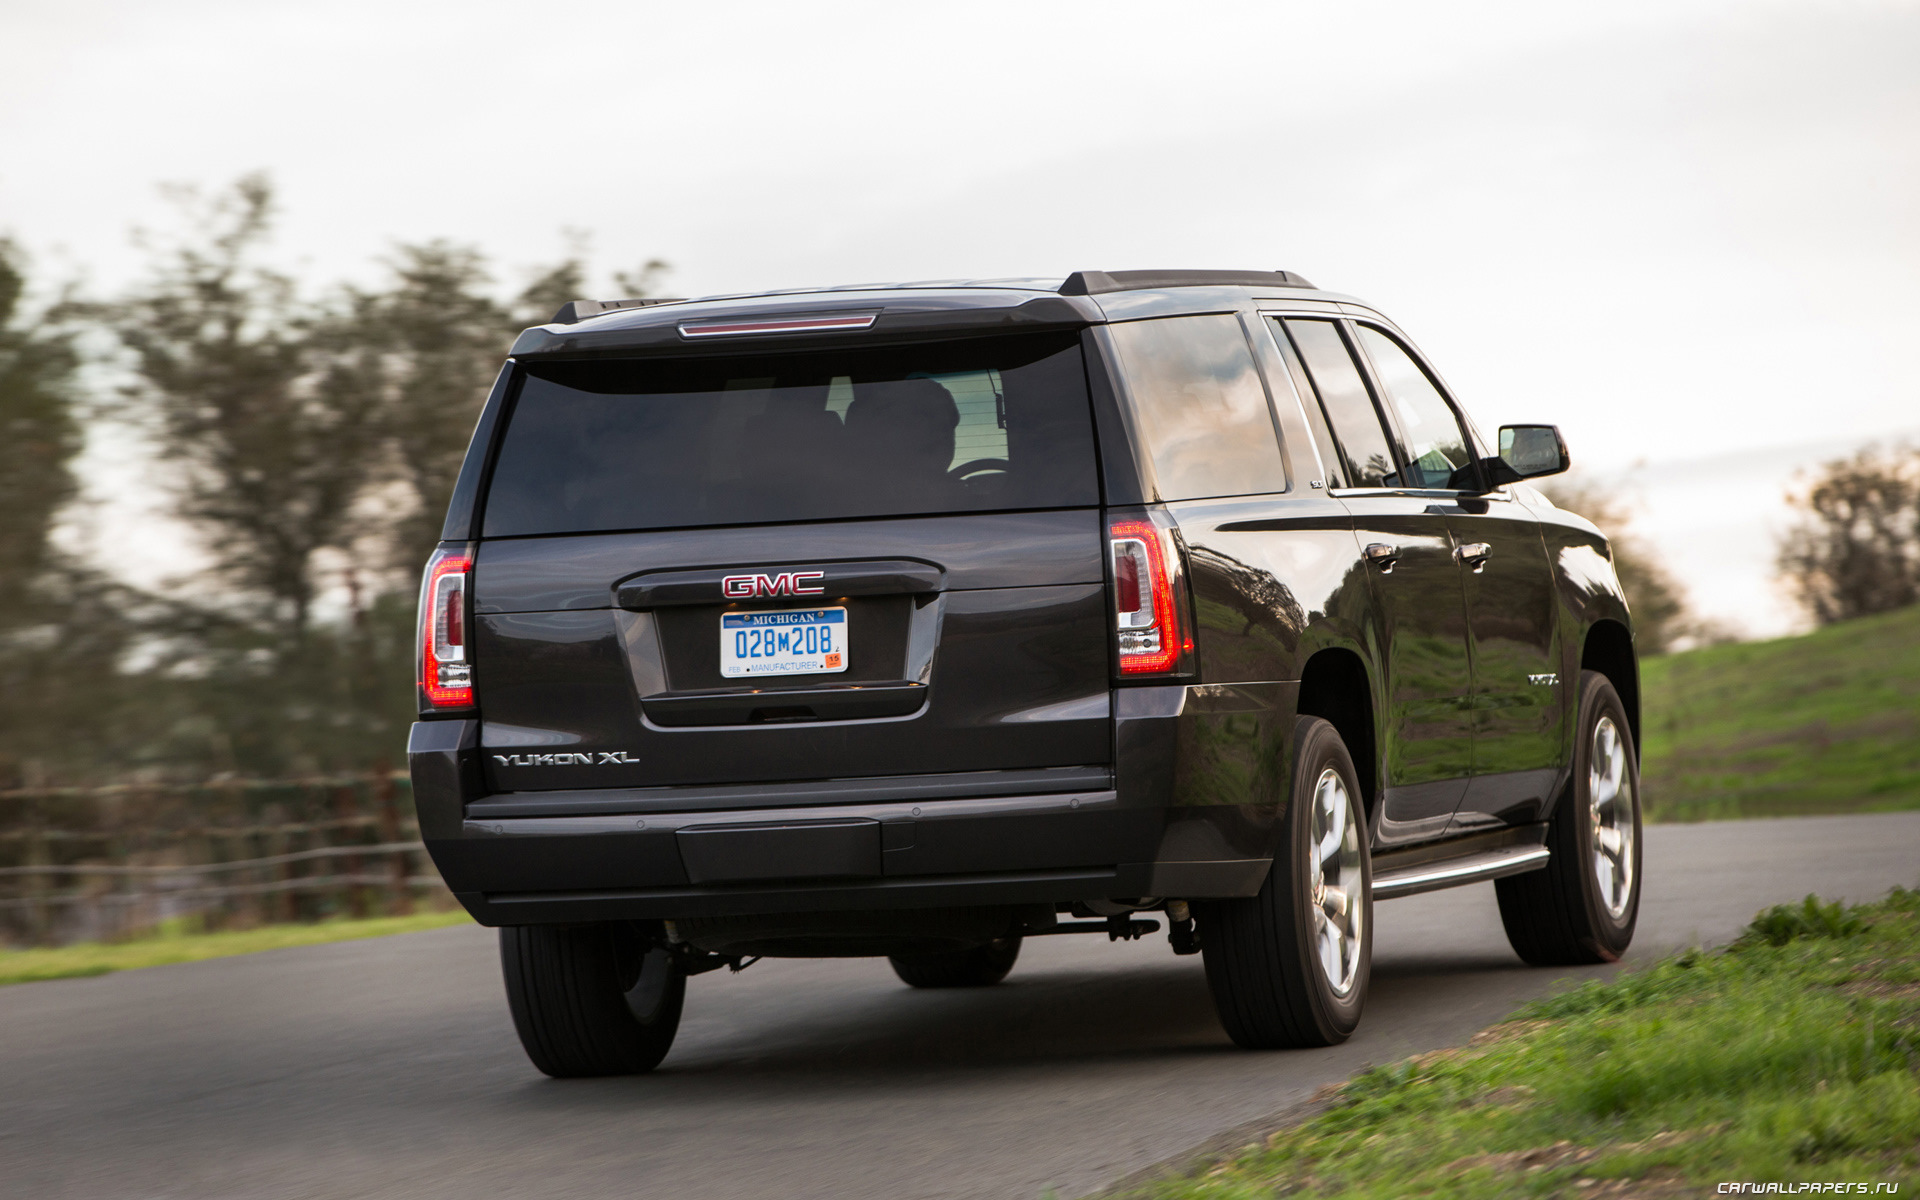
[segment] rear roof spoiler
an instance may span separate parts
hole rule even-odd
[[[670,351],[679,352],[704,341],[713,324],[746,325],[765,322],[766,329],[731,328],[727,332],[773,343],[796,336],[809,343],[833,332],[805,319],[820,316],[861,317],[856,335],[864,343],[978,334],[1010,334],[1079,328],[1099,323],[1105,318],[1092,299],[1029,291],[1021,303],[954,303],[951,297],[908,292],[852,313],[842,293],[777,294],[711,305],[701,301],[681,301],[683,313],[645,316],[638,309],[675,303],[667,300],[619,301],[628,314],[615,321],[589,320],[597,315],[616,316],[616,306],[602,302],[569,302],[552,324],[525,329],[513,343],[512,356]],[[815,326],[807,330],[780,328],[790,322]]]
[[[1111,272],[1083,271],[1072,273],[1058,289],[1061,295],[1093,295],[1120,291],[1191,286],[1222,286],[1281,287],[1311,289],[1315,286],[1296,273],[1285,271],[1182,270],[1136,270]]]

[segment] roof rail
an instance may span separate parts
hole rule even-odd
[[[609,311],[683,302],[682,298],[637,298],[605,301],[582,299],[571,300],[561,306],[549,324],[571,324]]]
[[[1072,273],[1058,290],[1062,295],[1090,295],[1138,289],[1212,285],[1266,287],[1314,288],[1312,284],[1298,274],[1285,271],[1177,270],[1138,270],[1110,272],[1084,271]]]

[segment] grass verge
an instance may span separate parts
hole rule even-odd
[[[83,943],[55,948],[0,951],[0,985],[99,975],[117,971],[251,953],[267,950],[397,934],[472,922],[463,910],[381,918],[332,920],[315,924],[270,925],[248,930],[207,933],[190,932],[178,923],[167,923],[155,936],[115,943]]]
[[[1331,1093],[1325,1111],[1229,1159],[1125,1194],[1162,1200],[1232,1200],[1285,1195],[1328,1197],[1686,1196],[1714,1194],[1716,1183],[1734,1181],[1899,1183],[1908,1195],[1920,1177],[1920,893],[1897,890],[1881,902],[1850,909],[1808,901],[1763,912],[1740,941],[1719,953],[1694,951],[1530,1005],[1459,1049],[1436,1052],[1360,1074]]]
[[[1797,637],[1712,647],[1644,660],[1642,666],[1644,727],[1643,788],[1648,819],[1672,821],[1920,808],[1920,605],[1903,610],[1828,626]]]

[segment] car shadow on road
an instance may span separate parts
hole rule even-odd
[[[1013,1066],[1160,1055],[1210,1054],[1232,1050],[1214,1015],[1204,976],[1195,964],[1179,963],[1127,971],[1074,969],[1019,973],[995,987],[925,991],[887,984],[865,988],[833,1005],[811,1005],[787,1014],[761,1002],[743,1006],[720,1022],[689,1022],[682,1035],[695,1034],[664,1063],[661,1073],[732,1072],[829,1072]]]
[[[640,1088],[707,1076],[830,1077],[894,1075],[904,1080],[929,1071],[1004,1071],[1064,1064],[1099,1065],[1242,1054],[1221,1029],[1197,958],[1122,970],[1079,968],[1016,972],[1007,982],[990,988],[920,991],[887,981],[867,980],[865,987],[828,989],[823,980],[800,978],[792,985],[726,993],[723,978],[690,1005],[679,1045],[652,1076],[626,1082]],[[1397,957],[1376,967],[1370,1003],[1375,1024],[1474,992],[1488,974],[1505,974],[1514,988],[1526,991],[1531,974],[1510,959],[1478,954],[1467,956]]]

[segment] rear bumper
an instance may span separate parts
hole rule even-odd
[[[1160,824],[1151,811],[1121,812],[1111,790],[1046,795],[737,810],[541,817],[466,819],[455,837],[430,839],[428,845],[450,888],[464,897],[477,894],[488,916],[504,924],[623,917],[664,918],[804,910],[1005,903],[1148,894],[1149,871],[1122,862],[1150,857]]]
[[[715,789],[594,789],[587,792],[486,795],[479,764],[477,720],[424,721],[413,726],[409,756],[423,839],[448,886],[482,924],[509,925],[791,912],[1062,903],[1151,896],[1190,898],[1253,895],[1268,873],[1276,805],[1179,803],[1174,783],[1186,689],[1171,687],[1120,693],[1117,771],[1063,769],[1044,792],[956,796],[952,776],[742,788],[737,806]],[[1004,777],[991,792],[1048,772],[979,772]]]

